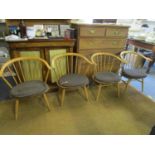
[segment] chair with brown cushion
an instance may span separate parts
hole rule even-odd
[[[64,99],[65,94],[66,90],[75,89],[81,87],[84,89],[85,95],[87,100],[88,100],[88,96],[87,87],[89,83],[89,80],[87,76],[86,75],[89,71],[89,67],[93,64],[87,58],[80,54],[76,53],[64,53],[66,54],[62,54],[55,56],[52,60],[52,67],[54,70],[56,77],[56,82],[59,87],[59,89],[61,92],[61,106],[63,105]]]
[[[126,63],[122,68],[122,76],[123,76],[128,79],[126,83],[126,91],[127,89],[129,84],[133,79],[138,81],[142,83],[141,87],[143,93],[144,87],[144,78],[148,77],[147,76],[146,71],[147,70],[143,68],[143,64],[145,63],[142,63],[146,60],[149,61],[153,61],[149,58],[148,58],[141,54],[133,51],[122,51],[120,55],[120,57],[126,61],[127,61],[127,65]]]
[[[43,95],[45,102],[45,104],[50,111],[49,102],[47,98],[46,93],[47,92],[49,88],[46,82],[49,74],[50,67],[46,61],[40,58],[32,57],[18,57],[20,58],[15,58],[11,60],[10,60],[3,65],[0,71],[0,76],[10,88],[10,95],[16,99],[15,110],[15,119],[19,118],[18,117],[19,101],[22,98],[37,95]],[[12,83],[8,80],[7,75],[10,75],[12,78],[14,82]]]
[[[121,63],[122,63],[126,62],[124,61],[114,54],[101,52],[102,53],[96,53],[91,56],[91,59],[94,65],[94,70],[93,79],[98,86],[98,91],[97,95],[96,100],[97,101],[101,92],[101,88],[104,86],[108,86],[113,85],[117,86],[117,94],[119,97],[120,93],[119,88],[119,84],[121,80],[121,76],[119,75],[119,71]]]

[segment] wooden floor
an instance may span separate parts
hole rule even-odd
[[[79,134],[77,135],[84,134],[100,134],[149,134],[150,131],[153,125],[155,125],[155,103],[134,89],[130,87],[126,94],[123,93],[123,87],[122,90],[122,95],[119,99],[117,96],[116,88],[112,87],[104,88],[98,102],[94,101],[94,94],[96,94],[96,87],[91,87],[89,90],[90,102],[86,101],[81,91],[68,92],[66,95],[63,108],[59,106],[58,103],[57,93],[48,93],[48,97],[52,108],[51,112],[48,112],[42,101],[41,97],[34,98],[30,98],[24,99],[20,105],[19,114],[19,118],[16,122],[14,119],[14,114],[13,110],[14,106],[14,100],[0,102],[0,134]]]

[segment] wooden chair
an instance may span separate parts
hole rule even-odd
[[[54,70],[56,77],[56,81],[60,91],[61,91],[61,106],[63,105],[66,89],[72,89],[82,87],[84,90],[85,95],[87,100],[88,100],[88,94],[87,87],[89,83],[89,80],[86,75],[89,71],[89,68],[91,64],[92,66],[91,60],[90,62],[87,58],[80,54],[76,53],[64,53],[66,54],[62,54],[55,56],[52,60],[52,67]]]
[[[0,71],[0,76],[10,88],[10,95],[14,97],[16,99],[15,110],[15,118],[17,121],[18,115],[19,103],[19,99],[35,95],[43,94],[44,100],[45,100],[45,104],[50,111],[49,102],[47,98],[46,93],[47,92],[49,88],[46,82],[49,74],[50,67],[46,61],[40,58],[32,57],[18,57],[20,58],[15,58],[6,62],[2,67]],[[9,73],[11,77],[12,75],[13,83],[10,82],[6,76]]]
[[[119,85],[120,80],[121,82],[121,77],[118,73],[120,68],[121,63],[126,63],[122,59],[115,55],[114,54],[101,52],[102,53],[96,53],[91,56],[91,61],[93,62],[94,66],[94,70],[93,79],[98,86],[98,90],[96,100],[97,102],[101,92],[101,88],[104,86],[116,85],[117,87],[117,92],[118,96],[120,96]]]
[[[141,82],[142,86],[141,84],[142,93],[144,89],[144,78],[147,77],[146,71],[143,67],[143,64],[144,60],[151,61],[153,61],[150,58],[146,57],[143,55],[139,53],[132,51],[122,51],[120,55],[120,57],[126,61],[127,61],[127,65],[126,63],[122,68],[122,76],[123,76],[129,80],[126,83],[125,81],[126,87],[126,91],[128,87],[128,86],[131,81],[132,80],[134,79],[140,82]]]

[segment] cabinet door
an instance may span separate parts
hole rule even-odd
[[[57,55],[66,53],[67,51],[67,49],[46,49],[45,55],[46,59],[47,60],[48,60],[49,65],[50,63],[51,69],[52,67],[52,61],[53,57]],[[57,80],[56,75],[54,71],[52,68],[50,78],[49,79],[52,83],[57,82]],[[59,63],[61,63],[61,73],[62,71],[64,75],[66,72],[66,64],[65,66],[66,62],[65,58],[60,61],[63,61]],[[56,68],[56,70],[55,71],[58,72],[60,71]]]
[[[38,62],[32,61],[24,61],[26,62],[22,62],[21,67],[21,68],[23,71],[26,82],[28,80],[41,80],[43,79],[42,72],[42,64]],[[39,51],[30,51],[25,50],[21,51],[15,51],[16,53],[16,57],[41,57],[41,52]],[[17,66],[19,70],[20,70],[19,66]]]

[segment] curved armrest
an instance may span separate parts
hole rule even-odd
[[[139,55],[143,58],[148,61],[152,61],[152,59],[147,57],[142,54],[138,53],[138,55]]]

